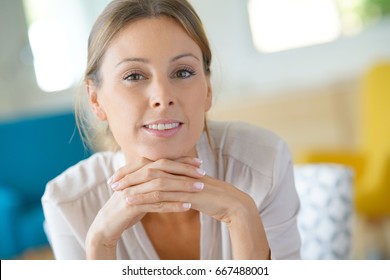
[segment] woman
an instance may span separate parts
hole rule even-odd
[[[200,20],[191,6],[184,0],[113,0],[96,21],[89,38],[88,63],[85,78],[88,102],[93,113],[91,118],[80,114],[86,110],[78,109],[79,124],[88,140],[106,151],[97,153],[67,170],[48,184],[43,200],[48,235],[56,257],[62,259],[267,259],[273,258],[286,259],[299,259],[300,240],[296,220],[299,204],[293,181],[292,165],[286,145],[272,133],[243,123],[217,123],[205,121],[205,114],[211,108],[212,94],[210,82],[211,51]]]

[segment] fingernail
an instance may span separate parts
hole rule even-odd
[[[107,184],[110,185],[111,184],[113,180],[113,176],[112,176],[107,180]]]
[[[204,187],[204,183],[200,182],[196,182],[195,184],[194,182],[194,187],[199,190],[202,190]]]
[[[191,203],[184,203],[183,202],[182,207],[186,209],[190,209],[191,207]]]
[[[196,170],[198,174],[202,175],[203,177],[206,173],[206,171],[202,169],[198,168]]]
[[[128,197],[126,199],[127,203],[131,204],[131,203],[135,200],[133,196]]]
[[[202,164],[203,162],[203,160],[199,158],[194,158],[194,159],[197,163]]]
[[[111,188],[115,190],[117,190],[119,186],[119,182],[115,182],[115,183],[111,185]]]

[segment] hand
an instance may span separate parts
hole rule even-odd
[[[195,192],[201,190],[196,183],[197,179],[203,177],[204,172],[199,169],[200,161],[192,158],[180,158],[175,161],[167,160],[159,160],[155,162],[145,159],[133,165],[127,165],[118,170],[110,179],[111,187],[116,190],[107,202],[101,209],[95,218],[87,234],[86,243],[87,258],[111,258],[116,259],[115,254],[116,244],[123,231],[140,221],[147,212],[178,212],[187,211],[191,206],[187,203],[183,203],[175,201],[163,203],[158,202],[147,205],[143,205],[139,207],[129,204],[129,200],[131,191],[136,185],[144,185],[144,191],[158,193],[158,190],[167,189],[171,191],[186,190],[190,192]],[[183,182],[183,178],[193,178],[194,182]],[[163,186],[170,186],[167,188]]]
[[[123,190],[127,197],[127,203],[137,208],[142,212],[149,212],[152,207],[161,211],[168,212],[170,207],[174,213],[172,206],[180,207],[182,203],[191,203],[191,208],[201,212],[218,220],[229,224],[231,220],[238,212],[251,206],[257,213],[257,209],[250,196],[236,188],[232,185],[220,180],[205,176],[199,180],[195,179],[195,175],[185,176],[183,170],[178,170],[184,166],[173,162],[167,162],[166,167],[170,170],[170,174],[159,174],[162,170],[153,170],[152,173],[157,173],[151,178],[157,178],[149,181],[145,179],[143,183],[139,183],[137,176],[129,176],[113,185],[117,190]]]
[[[194,178],[184,176],[173,175],[181,173],[172,169],[168,179],[161,180],[157,188],[153,187],[150,182],[141,183],[128,189],[128,204],[145,211],[152,205],[158,209],[168,211],[170,205],[177,202],[190,203],[192,208],[223,222],[227,223],[230,233],[232,244],[234,259],[269,259],[270,255],[269,247],[262,222],[256,205],[250,196],[228,183],[205,175],[199,182],[201,191],[196,192],[191,189],[194,183]],[[125,183],[121,184],[121,187],[126,187],[126,183],[131,185],[130,179]]]
[[[263,224],[256,205],[253,199],[248,194],[243,192],[234,186],[226,182],[205,176],[204,180],[205,184],[205,189],[201,192],[193,195],[194,200],[188,200],[192,202],[193,208],[211,216],[218,220],[226,223],[228,227],[230,235],[232,247],[233,259],[270,259],[270,250]]]

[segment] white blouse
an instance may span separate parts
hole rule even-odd
[[[299,201],[294,183],[291,156],[285,143],[271,132],[242,122],[208,122],[212,144],[211,148],[204,132],[196,145],[198,157],[203,160],[202,168],[206,171],[207,175],[228,182],[251,196],[257,205],[274,259],[299,259],[301,242],[297,226],[297,216],[299,209]],[[56,259],[85,259],[85,240],[87,232],[97,213],[114,192],[107,184],[107,180],[114,172],[125,164],[124,155],[120,152],[99,152],[71,167],[48,183],[42,201],[45,217],[45,228]],[[232,250],[227,225],[200,213],[200,237],[201,259],[232,259]],[[140,221],[124,232],[117,246],[117,259],[134,259],[143,260],[159,258]]]

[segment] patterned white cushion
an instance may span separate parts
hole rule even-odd
[[[303,259],[350,259],[351,255],[351,243],[353,211],[353,173],[351,169],[345,166],[333,164],[307,164],[305,165],[296,165],[294,168],[295,181],[297,190],[301,204],[301,208],[298,217],[298,227],[301,235],[302,241],[301,255]]]

